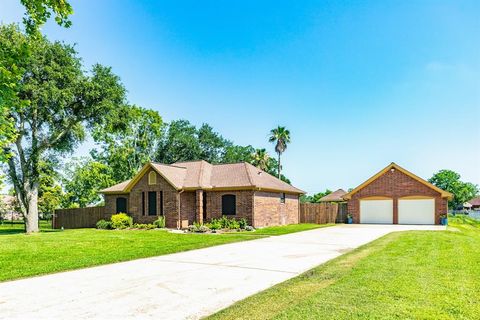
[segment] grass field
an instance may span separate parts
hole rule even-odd
[[[281,235],[297,232],[310,230],[315,229],[322,227],[327,227],[335,225],[333,224],[326,224],[322,225],[305,223],[303,224],[294,224],[283,226],[275,226],[258,229],[249,233],[257,235],[264,235],[268,236]]]
[[[18,222],[13,225],[6,221],[0,228],[0,281],[3,281],[32,276],[116,262],[161,255],[234,242],[256,239],[271,235],[277,235],[322,227],[322,225],[303,224],[299,225],[266,228],[247,233],[242,232],[223,234],[180,234],[170,233],[165,230],[111,230],[81,229],[60,231],[51,229],[47,223],[41,222],[41,233],[29,235],[23,234],[23,223]]]
[[[466,218],[451,218],[448,231],[415,231],[390,234],[299,276],[246,299],[210,317],[209,319],[480,319],[480,222]]]

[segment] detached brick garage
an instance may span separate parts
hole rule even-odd
[[[448,209],[448,200],[454,196],[450,193],[442,190],[394,163],[391,163],[381,171],[342,197],[348,201],[348,212],[352,215],[354,223],[404,224],[440,224],[440,216],[447,213]]]

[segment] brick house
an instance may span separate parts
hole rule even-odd
[[[454,196],[450,193],[442,190],[394,163],[393,162],[375,175],[342,197],[348,201],[348,213],[352,215],[354,223],[411,224],[440,224],[440,216],[448,212],[448,200]]]
[[[258,227],[299,223],[299,196],[304,192],[247,163],[221,164],[211,164],[205,161],[192,161],[190,162],[180,162],[169,165],[157,163],[147,163],[137,174],[134,178],[100,191],[104,196],[106,213],[126,212],[133,217],[135,222],[142,223],[149,223],[161,216],[165,217],[167,227],[174,228],[179,226],[183,228],[195,222],[203,223],[224,215],[237,218],[246,218],[251,226]]]

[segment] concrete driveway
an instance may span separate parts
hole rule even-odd
[[[393,231],[416,230],[445,230],[442,226],[356,225],[337,225],[337,226],[244,242],[235,243],[163,256],[113,264],[15,281],[0,283],[0,319],[113,319],[136,318],[177,319],[197,319],[224,308],[235,302],[286,280],[355,248]]]

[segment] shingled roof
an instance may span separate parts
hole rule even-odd
[[[348,193],[342,189],[339,189],[319,199],[320,202],[341,202],[345,201],[343,198],[344,195]]]
[[[283,192],[288,193],[303,194],[305,192],[286,183],[246,162],[227,164],[211,164],[205,161],[201,160],[200,161],[178,162],[171,165],[156,163],[148,163],[140,170],[134,178],[105,189],[99,191],[102,193],[128,193],[131,189],[146,172],[151,168],[153,169],[173,186],[176,190],[198,190],[196,189],[211,190],[247,189]]]
[[[477,198],[474,198],[468,201],[468,203],[469,203],[473,206],[480,206],[480,197],[475,197]]]

